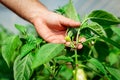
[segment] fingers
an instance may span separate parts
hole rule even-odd
[[[60,16],[59,19],[61,24],[68,27],[76,27],[80,26],[80,22],[76,22],[76,21],[70,19],[63,16]]]
[[[82,49],[83,46],[82,43],[80,43],[76,44],[75,40],[74,42],[66,42],[65,45],[67,47],[74,47],[76,49]]]
[[[54,32],[50,34],[49,32],[49,35],[44,39],[48,42],[53,43],[58,43],[63,44],[67,41],[63,38],[65,37],[64,33],[65,35],[65,31],[60,31],[62,32],[55,32],[54,34]]]
[[[50,41],[50,43],[54,43],[63,44],[67,41],[63,40],[52,40],[54,41]]]
[[[86,38],[82,37],[79,37],[79,42],[82,43],[86,41]]]
[[[83,45],[81,44],[87,40],[83,37],[81,38],[79,38],[79,43],[77,44],[76,45],[76,41],[71,42],[67,42],[64,44],[68,47],[73,47],[77,49],[82,49]]]

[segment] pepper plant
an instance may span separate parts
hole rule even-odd
[[[34,26],[25,26],[17,24],[15,24],[15,27],[19,30],[20,34],[17,35],[9,32],[4,27],[0,25],[0,79],[3,80],[119,80],[120,78],[120,61],[119,63],[120,57],[120,28],[118,27],[120,23],[120,19],[114,15],[108,12],[101,10],[95,10],[89,13],[82,19],[77,12],[72,2],[72,0],[70,0],[68,4],[55,10],[58,13],[81,23],[80,27],[76,28],[68,28],[67,30],[65,39],[70,42],[70,47],[65,47],[65,45],[63,44],[58,44],[48,43],[45,41],[39,36],[37,34],[33,27]],[[82,43],[84,47],[80,50],[76,49],[75,45],[81,43],[78,39],[82,37],[86,37],[86,41]]]

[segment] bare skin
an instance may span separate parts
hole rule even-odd
[[[69,27],[73,27],[73,28],[81,25],[80,24],[79,22],[76,22],[61,15],[60,15],[48,10],[46,7],[37,0],[0,0],[2,4],[9,8],[10,9],[18,15],[24,19],[30,22],[34,25],[36,30],[38,33],[45,41],[53,43],[63,43],[68,45],[70,43],[65,41],[65,37],[66,29]],[[82,48],[82,44],[79,44],[78,49],[81,49]]]

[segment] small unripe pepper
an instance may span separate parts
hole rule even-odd
[[[69,42],[71,41],[71,38],[68,36],[66,36],[65,39],[68,43]]]
[[[75,75],[75,70],[73,70],[73,74],[76,76],[73,77],[77,77],[73,79],[80,80],[87,80],[84,70],[82,68],[78,68],[77,71],[77,75]]]

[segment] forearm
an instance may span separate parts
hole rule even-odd
[[[47,11],[48,11],[46,7],[43,5],[37,0],[0,0],[2,4],[9,8],[10,9],[18,15],[27,20],[31,22],[32,17],[33,18],[38,16],[37,15],[43,14]]]

